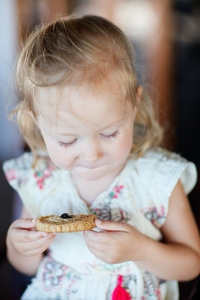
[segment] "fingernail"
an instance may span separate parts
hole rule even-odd
[[[48,235],[48,233],[44,232],[42,234],[43,238],[44,237]]]
[[[99,219],[96,220],[96,225],[101,225],[103,221]]]

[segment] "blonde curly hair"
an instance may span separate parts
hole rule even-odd
[[[34,30],[27,40],[20,54],[17,67],[17,83],[21,100],[13,112],[16,117],[19,128],[25,140],[37,158],[36,151],[38,149],[46,150],[45,144],[32,115],[37,119],[38,111],[36,94],[41,87],[56,86],[62,86],[62,84],[78,84],[86,80],[90,83],[96,85],[105,84],[110,73],[114,77],[117,84],[125,89],[126,99],[135,106],[138,87],[134,66],[135,62],[135,53],[127,38],[121,30],[112,23],[101,17],[91,16],[76,17],[72,16],[67,18],[59,18],[47,25],[41,25]],[[151,99],[144,91],[138,106],[138,111],[136,116],[132,151],[137,156],[141,156],[148,150],[159,145],[162,139],[162,130],[156,118]]]

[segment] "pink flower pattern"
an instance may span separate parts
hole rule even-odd
[[[115,199],[120,198],[118,197],[123,196],[124,186],[122,185],[117,185],[109,192],[107,197],[101,202],[96,206],[96,208],[92,210],[94,214],[96,214],[99,219],[106,220],[119,221],[123,221],[128,219],[127,215],[128,215],[125,211],[120,208],[119,205],[118,200],[116,203]]]
[[[53,166],[46,166],[46,168],[44,169],[39,170],[34,172],[34,176],[36,180],[37,186],[38,184],[39,189],[43,189],[45,182],[45,181],[47,178],[52,176],[52,170],[53,172],[56,168]]]
[[[118,197],[121,192],[121,190],[125,187],[122,185],[117,185],[119,186],[115,186],[112,190],[109,195],[110,195],[111,198],[118,198]]]
[[[16,169],[14,168],[10,169],[8,169],[5,174],[6,177],[8,181],[9,181],[13,180],[17,178],[16,173]]]
[[[166,218],[166,214],[165,209],[163,205],[162,204],[159,211],[157,207],[147,207],[142,209],[141,211],[145,216],[147,219],[151,221],[154,225],[159,227],[160,224],[163,224],[163,220]]]
[[[144,287],[142,300],[146,300],[151,299],[152,296],[154,300],[155,298],[153,297],[157,296],[156,300],[161,300],[161,298],[160,285],[166,281],[162,280],[161,280],[150,273],[149,272],[145,272],[143,276]]]

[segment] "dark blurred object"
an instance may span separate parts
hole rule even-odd
[[[185,282],[181,282],[179,283],[180,293],[180,300],[200,300],[200,276],[195,279],[187,283]]]
[[[174,4],[175,30],[174,47],[174,95],[176,111],[176,137],[177,135],[176,151],[189,160],[193,161],[197,167],[198,173],[200,176],[200,120],[199,116],[200,112],[200,0],[176,0]],[[180,300],[200,300],[200,275],[199,277],[189,282],[180,282]],[[197,185],[189,196],[191,206],[199,228],[200,228],[200,179],[198,179]]]
[[[15,270],[12,267],[9,263],[6,256],[6,234],[9,226],[12,220],[13,205],[13,201],[12,201],[14,193],[13,189],[9,186],[6,180],[2,170],[2,164],[0,164],[0,192],[1,190],[0,197],[0,201],[5,204],[1,206],[0,215],[0,247],[0,300],[4,299],[5,300],[16,300],[20,299],[20,297],[26,286],[30,281],[31,278],[23,275],[19,273]]]
[[[174,0],[176,1],[171,1],[173,2],[173,6],[175,10],[178,9],[176,10],[182,11],[187,13],[191,13],[192,9],[193,11],[194,6],[199,4],[199,0]]]
[[[200,1],[179,1],[176,2],[185,2],[189,3],[187,12],[180,11],[176,7],[175,14],[175,28],[174,51],[174,95],[176,111],[176,124],[177,138],[176,151],[196,164],[198,171],[200,171],[200,120],[199,116],[200,110],[200,35],[199,31],[200,25]],[[199,226],[200,217],[200,182],[198,181],[194,190],[190,195],[191,204]]]

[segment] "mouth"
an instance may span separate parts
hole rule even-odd
[[[79,167],[87,169],[92,169],[90,170],[95,169],[102,167],[104,165],[99,165],[91,164],[89,165],[79,165]]]

